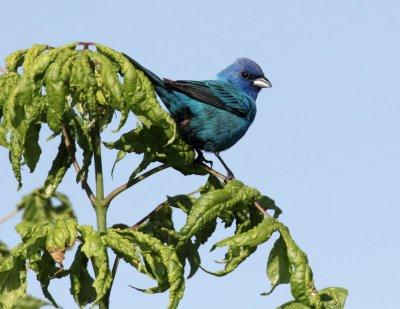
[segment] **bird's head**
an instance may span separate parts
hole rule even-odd
[[[217,77],[218,79],[227,81],[231,83],[245,93],[254,100],[256,99],[259,91],[263,88],[268,88],[272,86],[269,80],[265,76],[260,66],[255,62],[247,58],[239,58],[233,63],[225,69],[218,73]]]

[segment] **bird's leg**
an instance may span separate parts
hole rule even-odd
[[[213,161],[205,159],[204,155],[202,151],[198,149],[195,149],[196,153],[197,153],[197,157],[196,157],[195,161],[199,163],[203,163],[204,162],[210,164],[211,169],[213,165]]]
[[[235,178],[235,177],[233,173],[226,164],[221,157],[219,153],[220,152],[214,152],[215,155],[221,163],[226,170],[227,171],[227,175],[225,181],[231,180]]]

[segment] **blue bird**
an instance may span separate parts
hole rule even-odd
[[[177,125],[179,132],[183,139],[195,149],[198,154],[197,161],[212,163],[204,158],[202,151],[213,152],[227,171],[227,180],[235,178],[233,173],[220,156],[220,152],[231,147],[244,136],[256,116],[256,106],[255,102],[260,89],[271,87],[271,84],[258,64],[247,58],[240,58],[216,75],[216,79],[201,81],[179,80],[175,81],[160,78],[128,56],[124,54],[134,66],[145,73],[155,87],[156,92],[167,108]]]

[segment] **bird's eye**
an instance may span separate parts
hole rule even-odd
[[[241,76],[245,79],[249,78],[248,77],[248,73],[245,71],[244,70],[241,74]]]

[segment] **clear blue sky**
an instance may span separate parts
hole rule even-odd
[[[290,227],[293,237],[308,255],[318,288],[336,285],[348,288],[350,293],[346,308],[399,308],[398,286],[400,250],[398,245],[400,206],[399,76],[400,68],[399,20],[400,6],[399,1],[196,1],[160,1],[7,1],[2,4],[0,21],[1,41],[0,57],[4,59],[11,51],[40,42],[56,45],[78,40],[97,41],[126,52],[161,76],[185,79],[209,79],[236,58],[242,56],[253,58],[262,66],[274,88],[262,91],[258,99],[258,112],[255,122],[245,137],[224,155],[238,178],[270,195],[284,211],[282,221]],[[226,277],[214,278],[201,272],[187,282],[186,293],[180,308],[272,308],[291,298],[288,286],[280,286],[269,298],[258,295],[269,287],[265,274],[266,257],[271,245],[264,245],[234,273]],[[119,222],[134,223],[167,195],[190,191],[204,182],[206,178],[184,177],[173,171],[165,171],[125,193],[112,206],[109,213],[109,225]],[[164,308],[169,294],[145,295],[129,288],[128,284],[144,287],[153,284],[122,263],[112,294],[111,308]],[[24,173],[25,185],[18,194],[6,151],[0,150],[2,176],[0,194],[2,198],[0,215],[12,209],[22,195],[42,183],[55,153],[56,142],[49,142],[44,149],[45,155],[35,175]],[[71,170],[60,190],[70,195],[81,223],[94,224],[94,215]],[[66,279],[52,282],[51,289],[64,308],[76,308],[69,294],[69,283]],[[138,160],[132,157],[125,160],[117,169],[114,181],[106,181],[107,191],[126,179]],[[15,246],[19,240],[13,229],[19,218],[15,218],[0,227],[0,238]],[[223,250],[208,254],[210,242],[202,252],[204,265],[211,269],[219,267],[213,261],[222,257]],[[39,286],[30,274],[29,292],[42,297]],[[107,152],[105,165],[110,167],[115,155]],[[221,239],[225,234],[221,229],[213,240]]]

